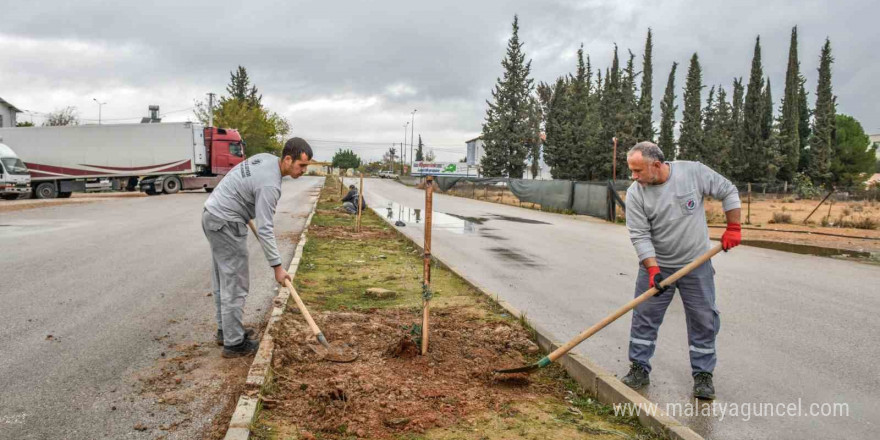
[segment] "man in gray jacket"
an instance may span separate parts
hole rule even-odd
[[[248,254],[247,248],[248,220],[255,219],[260,243],[270,266],[274,269],[276,282],[282,283],[291,277],[282,266],[282,261],[278,251],[274,234],[273,218],[281,192],[282,177],[287,176],[298,178],[303,174],[313,154],[309,144],[301,138],[292,138],[286,142],[280,158],[268,153],[257,154],[238,164],[224,177],[205,203],[202,218],[202,227],[212,250],[212,285],[216,308],[216,319],[218,326],[216,342],[224,346],[223,357],[238,357],[254,353],[258,347],[258,342],[252,339],[253,331],[245,331],[242,321],[243,310],[249,287]]]
[[[626,201],[626,223],[640,263],[635,292],[636,297],[652,287],[658,287],[662,280],[710,249],[710,245],[703,202],[704,195],[721,200],[727,221],[727,228],[722,237],[722,247],[726,251],[740,243],[740,201],[736,187],[727,179],[699,162],[681,161],[665,162],[662,150],[652,142],[637,143],[628,153],[627,160],[634,182],[628,189]],[[714,270],[710,260],[639,305],[633,311],[629,349],[630,370],[622,381],[636,390],[649,384],[650,361],[656,347],[658,331],[675,290],[679,290],[685,309],[695,398],[715,399],[715,392],[712,377],[716,362],[715,338],[720,328],[720,316],[715,303]]]

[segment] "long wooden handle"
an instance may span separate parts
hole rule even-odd
[[[296,303],[298,308],[305,318],[310,328],[315,335],[323,338],[322,332],[314,321],[305,305],[304,304],[290,281],[285,278],[284,284],[289,290]],[[257,239],[259,239],[255,225],[253,220],[249,220],[248,225]]]
[[[569,351],[591,336],[657,293],[657,289],[652,287],[639,296],[630,301],[602,320],[557,349],[547,356],[551,362],[555,361]],[[722,246],[719,244],[692,262],[680,269],[660,283],[662,287],[668,286],[674,283],[697,267],[703,264],[717,254],[722,250]]]
[[[310,328],[316,337],[324,338],[322,332],[314,321],[305,305],[304,304],[293,286],[289,280],[285,279],[285,285],[289,290],[296,303],[298,308],[305,318]]]

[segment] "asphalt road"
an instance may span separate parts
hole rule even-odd
[[[0,439],[108,439],[199,438],[222,405],[220,388],[213,388],[196,399],[211,410],[206,413],[185,415],[188,420],[169,433],[154,428],[180,421],[187,410],[156,403],[155,398],[140,394],[142,373],[154,367],[174,343],[201,343],[206,357],[223,367],[219,347],[214,346],[214,299],[205,295],[210,291],[210,251],[199,222],[206,193],[196,192],[165,196],[129,198],[0,213],[0,411]],[[276,217],[276,233],[285,265],[289,264],[294,248],[289,238],[299,235],[323,179],[306,177],[296,180],[285,179]],[[251,288],[246,307],[246,323],[257,324],[265,320],[277,287],[257,240],[249,239]],[[132,428],[140,423],[151,428],[142,432]]]
[[[674,414],[677,419],[708,439],[809,439],[875,439],[880,429],[880,376],[876,373],[880,355],[877,339],[880,329],[880,266],[743,246],[715,258],[717,297],[722,323],[717,345],[719,360],[714,376],[718,398],[714,406],[698,405],[698,414]],[[553,334],[560,341],[567,341],[632,298],[638,262],[625,227],[595,219],[547,213],[434,193],[433,255],[456,266],[465,276],[503,298]],[[677,297],[669,308],[659,334],[650,386],[642,393],[662,409],[668,404],[681,404],[682,413],[693,403],[684,311]],[[389,180],[367,179],[364,192],[368,204],[381,215],[402,219],[408,225],[399,229],[420,243],[423,238],[424,192]],[[628,370],[627,348],[631,315],[627,314],[575,349],[621,378]],[[811,410],[846,413],[842,416],[809,417]],[[765,404],[773,404],[773,415]]]

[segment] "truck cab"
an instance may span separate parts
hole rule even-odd
[[[0,198],[8,200],[13,200],[31,194],[31,177],[26,166],[11,148],[2,143],[2,138],[0,138]]]
[[[245,159],[244,142],[237,130],[212,127],[206,127],[204,130],[204,143],[207,150],[207,156],[210,160],[209,172],[203,174],[210,176],[221,176],[226,174],[234,167]]]

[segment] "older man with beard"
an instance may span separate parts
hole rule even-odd
[[[722,201],[727,221],[727,228],[720,241],[725,252],[741,242],[740,201],[736,187],[727,179],[700,162],[682,161],[665,162],[662,150],[651,142],[642,142],[633,146],[626,157],[634,182],[627,190],[626,223],[640,262],[635,291],[637,296],[652,287],[659,287],[662,280],[709,250],[710,246],[703,201],[705,195]],[[679,291],[685,309],[691,367],[694,380],[693,396],[702,399],[714,399],[713,371],[716,365],[716,337],[720,328],[720,316],[715,303],[714,270],[710,260],[635,308],[632,318],[629,352],[631,367],[623,382],[636,390],[650,384],[651,359],[656,346],[658,331],[675,290]]]

